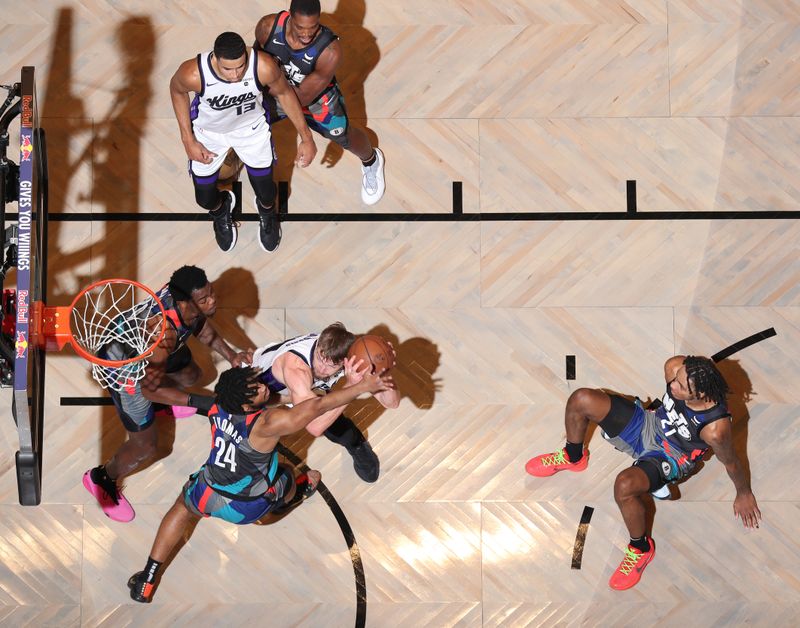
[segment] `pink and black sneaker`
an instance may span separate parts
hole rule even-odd
[[[120,522],[128,522],[134,519],[135,513],[131,505],[118,488],[115,480],[111,479],[107,474],[104,467],[98,466],[85,472],[83,476],[83,485],[97,500],[104,513],[111,519]]]

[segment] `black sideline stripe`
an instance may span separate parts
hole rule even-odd
[[[366,627],[366,606],[367,596],[365,574],[358,546],[352,529],[344,513],[338,503],[321,480],[318,486],[318,493],[322,496],[338,523],[348,547],[353,567],[356,587],[357,605],[355,627],[362,628]],[[308,470],[307,466],[303,464],[301,459],[291,451],[279,443],[277,447],[279,452],[296,466],[304,471]]]
[[[454,181],[452,186],[453,192],[453,215],[463,215],[462,181]]]
[[[576,380],[576,355],[566,355],[566,380]]]
[[[340,214],[322,213],[299,213],[284,215],[288,210],[283,200],[279,200],[283,222],[451,222],[538,222],[633,221],[698,220],[800,220],[800,211],[691,211],[615,212],[546,212],[450,213],[344,213]],[[50,213],[49,222],[202,222],[211,220],[209,214],[198,209],[198,212],[156,213],[145,213],[129,212],[93,214],[89,212],[61,213]],[[254,213],[247,212],[240,217],[241,222],[257,222],[258,216]],[[7,221],[17,221],[19,215],[15,212],[6,213]],[[280,199],[286,199],[284,194]]]
[[[756,343],[777,335],[776,330],[772,327],[741,340],[718,352],[711,357],[714,362],[718,362],[729,357],[735,353]]]
[[[637,205],[636,182],[635,180],[626,180],[627,200],[627,213],[631,214],[635,214],[637,211]]]
[[[571,569],[581,569],[582,557],[589,525],[594,511],[593,507],[585,506],[580,520],[573,550]]]
[[[232,190],[235,196],[235,205],[232,210],[232,214],[237,217],[241,215],[243,207],[242,185],[241,181],[238,180],[233,182],[232,186]]]
[[[60,406],[110,406],[114,405],[113,400],[109,397],[60,397]]]

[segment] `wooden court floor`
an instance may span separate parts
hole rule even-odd
[[[100,397],[86,365],[71,353],[48,356],[43,501],[36,509],[18,506],[13,458],[18,442],[9,411],[0,438],[0,626],[354,626],[680,626],[797,626],[800,615],[800,488],[793,465],[800,436],[800,64],[800,0],[739,0],[440,0],[323,0],[323,20],[340,34],[346,58],[339,75],[353,123],[365,128],[386,155],[387,195],[374,209],[361,205],[357,159],[318,139],[318,159],[306,170],[292,170],[294,135],[282,122],[274,128],[279,157],[275,177],[291,186],[282,244],[272,255],[260,251],[249,183],[245,182],[240,241],[230,255],[217,251],[209,223],[151,219],[197,211],[167,88],[177,64],[210,47],[220,31],[235,30],[249,40],[258,17],[284,7],[280,2],[0,1],[0,83],[13,82],[24,64],[37,66],[40,114],[49,141],[51,180],[48,304],[62,304],[91,279],[121,274],[157,288],[181,264],[201,265],[213,281],[222,305],[213,323],[237,347],[257,346],[341,321],[354,331],[383,333],[397,347],[401,405],[390,412],[365,399],[348,408],[381,459],[381,478],[370,486],[357,480],[348,455],[327,440],[298,435],[284,445],[323,473],[328,499],[319,494],[271,526],[240,527],[204,520],[166,572],[151,606],[129,599],[126,578],[143,567],[158,524],[187,476],[206,460],[209,434],[203,417],[158,423],[165,457],[125,482],[137,516],[129,525],[107,520],[80,483],[83,472],[106,458],[126,436],[110,407],[61,405],[63,397]],[[715,457],[679,489],[679,499],[654,505],[653,532],[659,552],[638,586],[623,594],[606,586],[628,537],[612,496],[614,476],[631,462],[594,434],[588,471],[539,480],[524,473],[528,458],[562,445],[564,401],[577,386],[605,387],[647,398],[661,395],[663,361],[674,353],[710,354],[769,327],[777,334],[736,354],[720,366],[731,384],[736,449],[745,460],[764,519],[759,530],[746,531],[732,515],[733,486]],[[570,568],[578,525],[587,506],[593,508],[580,569]],[[226,364],[194,345],[207,388]],[[629,212],[628,181],[636,182],[636,215]],[[575,356],[575,379],[566,379],[567,355]],[[358,590],[354,565],[361,561],[365,589]],[[457,188],[463,214],[453,216]]]

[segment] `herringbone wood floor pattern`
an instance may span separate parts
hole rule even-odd
[[[214,283],[222,306],[213,323],[233,346],[257,346],[343,321],[351,330],[384,334],[398,350],[396,378],[404,398],[393,412],[365,399],[347,409],[381,458],[381,478],[373,485],[357,480],[348,453],[326,440],[301,434],[285,439],[285,446],[323,472],[323,481],[351,526],[365,573],[367,626],[792,626],[800,615],[799,487],[793,479],[800,405],[800,233],[796,219],[732,220],[724,212],[796,210],[800,202],[800,2],[796,0],[520,0],[496,3],[473,0],[323,0],[323,21],[340,33],[345,59],[339,75],[353,124],[364,127],[386,154],[387,195],[372,209],[361,204],[358,160],[318,137],[317,161],[305,171],[291,168],[296,138],[289,123],[276,124],[277,179],[290,182],[289,214],[329,214],[329,220],[284,222],[280,249],[267,255],[257,246],[257,223],[243,221],[234,253],[219,253],[208,222],[62,221],[51,223],[48,303],[63,304],[93,278],[124,275],[157,287],[182,263],[201,265]],[[144,563],[156,529],[183,482],[207,457],[208,431],[203,418],[158,422],[165,457],[127,480],[126,492],[138,514],[129,525],[108,521],[81,485],[81,473],[108,457],[126,436],[111,407],[61,407],[61,398],[102,395],[83,362],[68,352],[48,357],[43,502],[37,509],[18,506],[13,456],[18,446],[10,415],[0,443],[0,626],[353,626],[358,608],[352,557],[331,509],[320,494],[274,525],[240,527],[205,519],[170,566],[150,607],[131,602],[124,582]],[[283,8],[282,2],[142,2],[0,0],[0,83],[13,82],[21,65],[35,64],[51,162],[51,213],[166,214],[197,211],[169,99],[168,80],[180,62],[209,47],[222,30],[237,30],[249,41],[259,16]],[[736,450],[745,457],[764,518],[760,529],[746,532],[732,514],[733,486],[713,456],[698,475],[678,487],[679,499],[654,505],[657,556],[637,588],[621,594],[606,586],[628,537],[613,498],[614,476],[631,462],[594,434],[588,471],[536,480],[523,472],[526,459],[564,442],[563,403],[578,386],[604,387],[646,398],[662,394],[662,362],[673,353],[709,354],[770,326],[778,336],[743,351],[721,365],[731,385]],[[603,221],[602,213],[625,211],[627,180],[637,181],[638,211],[721,212],[718,220]],[[464,214],[483,213],[483,221],[336,221],[340,214],[450,214],[454,181],[462,182]],[[585,505],[594,507],[580,571],[569,568],[578,522]],[[492,222],[492,213],[585,213],[586,220]],[[227,365],[195,343],[193,349],[207,388]],[[576,380],[565,380],[565,355],[576,356]],[[249,183],[244,180],[244,214],[254,214]]]

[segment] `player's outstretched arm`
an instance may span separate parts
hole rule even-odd
[[[189,59],[181,64],[170,80],[170,94],[173,108],[178,124],[183,145],[189,159],[204,163],[210,163],[216,155],[196,140],[192,130],[190,112],[190,92],[198,93],[202,90],[199,68],[196,59]]]
[[[206,319],[203,326],[197,333],[197,338],[204,344],[208,346],[224,358],[234,367],[238,367],[244,364],[250,364],[252,360],[252,350],[238,352],[231,347],[227,343],[218,333],[211,323]]]
[[[294,91],[289,84],[282,71],[271,57],[262,51],[254,51],[258,56],[258,77],[261,84],[268,87],[272,96],[278,100],[283,110],[296,129],[301,139],[298,149],[296,163],[301,167],[306,167],[312,162],[316,154],[317,149],[300,104]]]
[[[702,439],[712,447],[717,457],[723,464],[736,489],[736,495],[733,506],[734,515],[740,518],[744,526],[750,528],[758,528],[761,515],[755,497],[752,492],[749,480],[733,445],[731,422],[723,419],[713,422],[703,428],[700,435]]]
[[[392,388],[394,384],[390,375],[366,374],[358,384],[330,392],[324,396],[306,400],[289,409],[285,408],[278,408],[264,411],[268,416],[268,420],[259,422],[263,428],[258,435],[275,437],[291,434],[302,429],[315,418],[339,406],[345,406],[364,393],[375,393]]]

